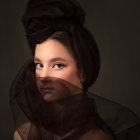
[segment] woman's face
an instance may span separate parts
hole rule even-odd
[[[76,63],[74,59],[68,50],[67,47],[58,41],[53,39],[49,39],[43,42],[44,43],[38,44],[36,45],[35,52],[34,61],[36,65],[36,77],[44,78],[47,77],[53,77],[65,80],[66,81],[77,87],[82,88],[79,71],[77,68]],[[48,98],[46,95],[46,99]],[[59,98],[58,96],[57,98]]]

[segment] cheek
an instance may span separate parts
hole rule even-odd
[[[36,77],[40,77],[40,72],[37,70],[35,70],[35,73]]]
[[[56,74],[55,77],[62,79],[71,83],[72,84],[77,85],[79,83],[80,79],[78,75],[78,73],[76,69],[66,69],[68,70],[64,70]]]

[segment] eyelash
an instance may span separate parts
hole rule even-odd
[[[35,63],[35,67],[36,69],[38,64],[40,64],[43,68],[43,65],[39,63]],[[40,68],[39,67],[39,69],[40,69]]]
[[[54,63],[53,68],[56,66],[58,66],[60,67],[55,69],[59,70],[57,69],[61,69],[66,65],[62,64],[61,64],[57,63],[59,64],[55,64]]]
[[[51,67],[54,68],[54,67],[59,65],[59,68],[55,68],[58,70],[63,68],[64,66],[65,68],[65,65],[60,63],[56,63],[58,64],[55,64]],[[40,63],[35,63],[35,68],[37,68],[37,65],[41,65],[41,68],[44,66]],[[38,69],[40,69],[39,67]]]

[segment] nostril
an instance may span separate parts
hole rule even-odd
[[[45,77],[41,78],[40,77],[40,82],[43,84],[47,84],[52,82],[53,81],[49,78],[47,77],[43,78]]]

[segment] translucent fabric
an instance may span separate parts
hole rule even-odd
[[[115,139],[115,138],[112,132],[109,128],[100,117],[96,111],[95,107],[94,100],[87,97],[86,93],[83,93],[82,89],[79,88],[65,80],[54,77],[35,77],[35,69],[33,61],[29,61],[22,69],[11,86],[10,103],[13,113],[13,117],[16,129],[22,140],[64,140],[76,140],[99,139],[95,137],[103,137],[102,140],[111,140]]]

